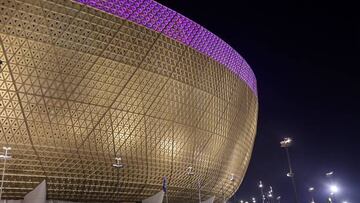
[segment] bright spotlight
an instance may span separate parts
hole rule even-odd
[[[333,194],[338,192],[339,190],[338,186],[336,185],[331,185],[330,188],[330,192]]]
[[[334,173],[335,172],[331,171],[325,174],[327,175],[325,176],[329,177],[333,175]]]
[[[291,146],[292,142],[292,139],[288,137],[287,137],[283,139],[284,140],[280,142],[281,146],[282,147],[286,148],[290,146]]]

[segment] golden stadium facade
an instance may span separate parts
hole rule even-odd
[[[162,189],[162,177],[167,176],[169,202],[197,202],[197,181],[203,185],[201,191],[203,199],[215,195],[218,201],[224,197],[229,198],[238,188],[244,176],[250,159],[256,131],[258,104],[255,76],[246,61],[226,43],[199,25],[179,14],[151,0],[0,0],[0,58],[2,62],[0,76],[0,146],[11,147],[12,159],[7,161],[2,199],[21,199],[43,180],[47,180],[47,198],[83,202],[133,202],[142,200]],[[113,166],[116,157],[121,157],[125,167],[120,169]],[[188,175],[187,167],[192,167],[194,175]]]

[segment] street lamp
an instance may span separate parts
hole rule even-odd
[[[229,177],[229,180],[233,183],[235,181],[235,177],[234,173],[231,173]],[[223,184],[223,199],[224,203],[228,202],[227,201],[225,195],[225,188]]]
[[[281,196],[279,196],[275,199],[277,199],[278,203],[280,203],[281,199]]]
[[[125,165],[121,163],[122,158],[121,157],[117,157],[115,158],[116,164],[115,162],[112,166],[116,168],[123,168],[124,166]]]
[[[197,181],[198,193],[199,203],[201,203],[201,183],[199,178]],[[193,168],[194,167],[190,166],[186,169],[186,174],[189,176],[193,176],[195,174],[193,170]]]
[[[255,197],[252,197],[252,203],[256,203],[256,201]]]
[[[267,194],[269,202],[273,203],[271,202],[273,202],[273,191],[272,186],[269,186],[268,196]]]
[[[263,189],[263,184],[261,180],[259,182],[258,188],[259,187],[261,195],[262,203],[265,203],[265,197]]]
[[[315,203],[314,199],[313,194],[312,194],[315,189],[313,188],[315,187],[309,187],[308,190],[311,196],[311,202],[309,203]]]
[[[291,178],[292,182],[293,189],[295,197],[295,203],[299,203],[298,198],[296,186],[295,181],[295,174],[293,172],[291,164],[290,156],[289,152],[289,148],[292,144],[292,139],[287,137],[288,138],[284,138],[284,140],[280,142],[281,147],[284,148],[286,153],[287,159],[289,169],[289,173],[288,171],[287,176]]]
[[[233,173],[230,175],[230,180],[232,183],[235,179],[235,177]]]
[[[4,153],[3,155],[0,155],[0,159],[4,160],[3,165],[2,178],[0,192],[0,201],[2,198],[3,187],[5,174],[6,161],[11,159],[12,158],[9,154],[9,152],[11,149],[11,147],[3,147]]]
[[[330,181],[330,187],[329,185],[330,196],[328,197],[328,201],[331,203],[335,201],[335,194],[338,193],[339,189],[337,185],[333,183],[335,182],[333,180],[334,172],[335,171],[330,171],[325,174],[328,179],[329,177]]]

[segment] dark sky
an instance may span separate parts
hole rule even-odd
[[[358,74],[360,67],[360,12],[356,4],[343,1],[276,1],[234,0],[230,1],[188,0],[157,0],[161,3],[181,13],[202,25],[226,41],[246,59],[256,74],[259,92],[259,112],[258,131],[251,162],[243,183],[232,201],[249,198],[254,195],[258,195],[257,182],[260,178],[267,185],[271,184],[276,192],[283,197],[283,203],[292,203],[293,199],[290,181],[286,176],[287,168],[285,153],[279,146],[279,141],[286,136],[292,136],[296,143],[290,150],[296,174],[301,203],[309,202],[308,187],[313,185],[316,189],[316,202],[325,202],[327,180],[324,174],[331,170],[335,171],[335,180],[341,189],[337,200],[347,200],[351,203],[360,203],[360,195],[360,74]]]

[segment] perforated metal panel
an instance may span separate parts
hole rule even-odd
[[[219,62],[182,43],[137,24],[69,0],[0,0],[0,59],[4,62],[1,66],[0,79],[0,146],[11,146],[12,159],[7,163],[3,197],[7,199],[20,199],[44,179],[48,182],[48,199],[107,202],[130,201],[139,201],[161,190],[163,176],[168,177],[169,202],[191,202],[197,200],[197,180],[201,180],[203,199],[215,194],[218,198],[229,197],[239,187],[249,162],[255,135],[257,116],[257,96],[245,82]],[[126,168],[118,169],[112,167],[115,157],[122,157]],[[194,176],[187,176],[186,169],[190,166],[194,167]],[[230,181],[231,173],[235,175],[235,181]]]

